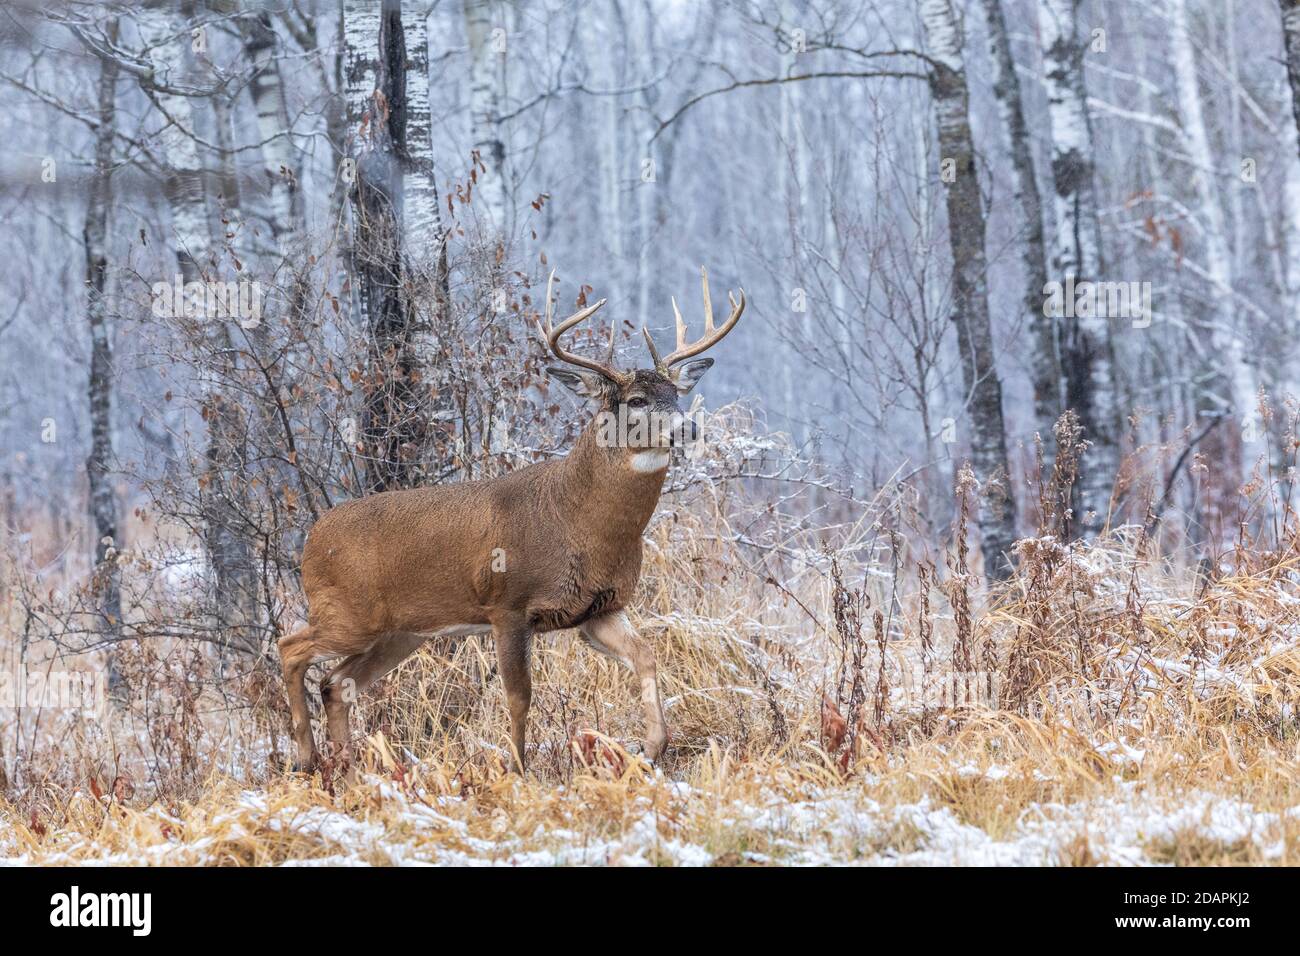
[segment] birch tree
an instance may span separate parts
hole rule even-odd
[[[408,0],[402,7],[401,19],[406,47],[405,108],[406,133],[403,180],[405,222],[404,231],[408,247],[416,260],[426,257],[441,243],[443,231],[432,149],[431,115],[430,109],[428,15],[419,4]]]
[[[601,215],[609,256],[611,294],[615,301],[627,301],[626,290],[627,261],[626,244],[628,225],[623,206],[624,108],[621,96],[612,93],[625,85],[628,42],[628,31],[621,4],[616,0],[608,0],[609,19],[604,32],[590,34],[594,44],[590,55],[600,69],[598,76],[607,93],[598,104],[604,134],[600,137],[601,197]]]
[[[480,163],[476,185],[480,224],[487,234],[503,233],[509,229],[506,181],[506,150],[500,120],[504,70],[503,62],[506,52],[504,28],[493,24],[492,14],[494,5],[492,0],[464,0],[464,14],[470,61],[470,118],[473,144]]]
[[[1044,293],[1048,280],[1043,211],[1021,91],[1001,0],[984,0],[991,60],[993,65],[992,88],[1010,149],[1015,191],[1024,229],[1021,250],[1025,284],[1023,300],[1025,322],[1033,337],[1031,371],[1034,399],[1034,423],[1047,448],[1050,443],[1054,425],[1062,410],[1062,386],[1057,325],[1044,308]]]
[[[1188,157],[1188,180],[1194,198],[1209,296],[1195,312],[1200,381],[1196,393],[1196,412],[1202,417],[1232,415],[1244,428],[1254,415],[1255,394],[1233,305],[1233,262],[1219,187],[1209,180],[1216,166],[1206,125],[1198,83],[1196,50],[1191,36],[1186,0],[1167,0],[1170,48],[1182,130]],[[1205,452],[1214,472],[1201,502],[1202,523],[1212,530],[1232,533],[1222,525],[1244,475],[1243,452],[1240,429],[1219,427],[1207,438]]]
[[[108,268],[108,229],[116,128],[116,92],[119,69],[116,59],[105,56],[99,60],[100,72],[97,91],[94,165],[90,179],[83,238],[86,260],[87,317],[91,338],[91,350],[88,389],[91,429],[91,451],[86,463],[90,508],[94,526],[94,563],[103,631],[110,641],[120,635],[122,618],[120,578],[113,555],[123,546],[118,526],[118,504],[111,480],[114,455],[111,424],[113,387],[112,350],[106,303]],[[110,651],[108,677],[110,695],[115,699],[122,697],[122,680],[114,651]],[[117,20],[111,20],[105,30],[112,42],[117,38]]]
[[[409,1],[403,4],[401,18],[406,47],[405,111],[406,115],[403,163],[404,245],[407,265],[419,278],[418,291],[430,304],[428,322],[433,327],[417,330],[414,349],[418,366],[426,372],[436,392],[432,414],[445,433],[453,414],[449,380],[449,348],[444,344],[452,325],[448,235],[442,219],[433,150],[429,73],[428,13],[420,4]]]
[[[210,263],[210,243],[206,197],[203,178],[204,166],[197,142],[192,134],[195,127],[194,100],[170,84],[183,84],[188,30],[170,10],[168,0],[154,0],[141,15],[140,28],[145,45],[144,55],[153,73],[144,88],[166,119],[159,138],[166,163],[166,190],[172,217],[172,229],[175,237],[177,262],[185,283],[202,279],[202,268]]]
[[[352,196],[354,258],[362,318],[369,335],[363,421],[368,489],[378,491],[411,486],[418,481],[429,438],[426,370],[423,366],[415,312],[408,286],[409,270],[403,250],[404,186],[408,170],[407,49],[400,0],[384,0],[377,12],[373,3],[351,2],[344,5],[348,109],[354,177]]]
[[[241,519],[234,504],[233,482],[241,481],[230,450],[242,416],[233,401],[221,393],[219,364],[231,353],[228,330],[221,320],[198,318],[202,352],[198,362],[200,401],[207,430],[204,479],[201,490],[205,546],[211,563],[218,621],[228,639],[243,640],[256,614],[256,583],[252,547],[240,533]],[[213,267],[202,158],[194,134],[196,119],[192,97],[185,94],[185,57],[190,33],[165,1],[150,4],[141,14],[140,27],[150,71],[142,86],[166,119],[159,137],[167,166],[167,190],[176,250],[177,267],[185,284],[205,280],[204,269]]]
[[[1300,133],[1300,0],[1279,0],[1281,15],[1287,77],[1292,96],[1292,112],[1298,134]],[[1298,151],[1300,151],[1300,134],[1296,141]]]
[[[945,179],[950,246],[953,259],[954,298],[951,317],[956,327],[972,427],[971,447],[974,470],[981,487],[981,498],[977,518],[987,574],[996,579],[1006,578],[1011,570],[1010,555],[1016,536],[1014,496],[1011,492],[1002,405],[1002,387],[994,364],[993,341],[988,309],[984,219],[969,114],[969,96],[958,25],[949,0],[923,0],[920,11],[931,61],[931,89],[938,130],[941,167],[951,170]]]
[[[269,224],[273,237],[279,240],[297,233],[302,227],[303,205],[300,190],[301,171],[298,153],[293,140],[279,58],[276,54],[277,41],[269,12],[261,11],[240,19],[245,52],[253,70],[249,88],[256,115],[258,135],[269,196]]]
[[[1094,150],[1087,106],[1083,61],[1084,47],[1078,35],[1077,14],[1078,0],[1039,0],[1039,30],[1043,47],[1044,75],[1051,127],[1055,225],[1051,278],[1063,284],[1098,281],[1102,273],[1100,232],[1094,178]],[[1076,518],[1084,534],[1094,534],[1103,528],[1108,516],[1110,495],[1119,467],[1120,412],[1117,394],[1109,319],[1093,310],[1089,315],[1058,318],[1067,406],[1077,413],[1091,447],[1083,460],[1075,490]]]
[[[1285,61],[1291,102],[1292,122],[1288,125],[1284,139],[1289,145],[1292,156],[1287,166],[1283,204],[1283,232],[1286,252],[1283,281],[1288,300],[1290,321],[1300,324],[1300,0],[1280,0]],[[1285,375],[1281,377],[1286,385],[1291,385]]]

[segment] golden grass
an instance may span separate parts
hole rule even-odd
[[[925,651],[917,576],[904,558],[896,581],[867,573],[873,535],[867,522],[837,532],[846,585],[835,595],[817,533],[735,520],[756,510],[721,497],[661,515],[648,533],[643,593],[633,619],[657,650],[674,746],[657,769],[636,756],[643,721],[632,675],[563,633],[537,640],[529,774],[522,780],[505,773],[506,719],[489,640],[427,647],[389,678],[353,717],[361,751],[359,780],[288,777],[280,682],[257,671],[224,683],[222,697],[182,676],[211,665],[190,647],[152,651],[151,667],[174,676],[131,712],[93,721],[71,716],[10,720],[4,738],[23,749],[0,812],[0,857],[36,863],[111,862],[248,865],[303,863],[769,864],[774,863],[1300,864],[1300,546],[1233,557],[1236,569],[1205,585],[1146,551],[1141,534],[1122,532],[1097,545],[1067,547],[1043,538],[1024,543],[1019,576],[990,599],[958,573],[941,571],[930,597],[933,646]],[[860,582],[861,629],[836,627],[835,607]],[[873,702],[881,667],[872,621],[877,609],[889,630],[879,720]],[[963,587],[976,612],[968,633],[953,620],[953,599]],[[980,673],[968,680],[953,678],[954,662],[969,659]]]

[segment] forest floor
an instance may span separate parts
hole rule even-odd
[[[288,775],[282,691],[273,671],[205,683],[208,651],[181,646],[137,662],[154,674],[147,699],[129,712],[96,719],[55,715],[0,722],[13,769],[0,810],[0,863],[630,865],[790,864],[985,865],[1300,864],[1300,540],[1265,553],[1238,551],[1205,581],[1152,554],[1138,531],[1120,532],[1097,546],[1065,546],[1047,537],[1023,542],[1019,575],[992,596],[976,591],[959,554],[906,580],[858,567],[851,587],[823,555],[815,572],[776,588],[748,573],[729,545],[675,521],[656,523],[648,540],[644,596],[633,618],[656,648],[674,745],[657,768],[637,756],[642,720],[633,676],[564,633],[537,641],[528,775],[505,773],[506,720],[489,641],[427,648],[400,669],[355,714],[360,769],[355,780]]]

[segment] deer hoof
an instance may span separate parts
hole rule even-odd
[[[656,764],[662,757],[667,749],[669,737],[665,732],[664,734],[649,738],[645,741],[643,751],[648,760]]]

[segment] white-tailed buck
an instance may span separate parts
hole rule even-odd
[[[645,752],[652,761],[662,754],[669,740],[657,685],[655,655],[633,629],[623,609],[635,594],[641,565],[641,536],[659,500],[673,445],[695,437],[695,425],[682,414],[679,403],[714,361],[696,357],[732,331],[746,306],[743,290],[723,325],[714,326],[707,276],[702,268],[706,334],[695,343],[686,342],[686,327],[674,300],[678,348],[662,360],[645,332],[654,367],[629,371],[614,369],[614,335],[603,364],[575,355],[560,345],[560,336],[602,308],[603,299],[555,325],[552,320],[553,272],[547,286],[544,338],[556,357],[574,368],[548,367],[548,375],[600,407],[566,457],[532,465],[500,478],[380,493],[331,508],[311,529],[303,554],[302,578],[309,608],[308,623],[280,643],[300,769],[315,767],[317,758],[308,709],[304,674],[313,662],[344,658],[320,683],[329,737],[347,757],[351,701],[430,638],[493,633],[510,713],[514,767],[523,770],[526,723],[531,698],[530,645],[534,634],[575,627],[592,647],[635,669],[647,720]]]

